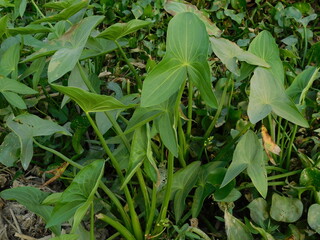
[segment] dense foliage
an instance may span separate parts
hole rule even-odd
[[[320,155],[319,122],[320,96],[319,92],[320,46],[319,7],[317,1],[263,1],[227,0],[179,2],[171,0],[101,1],[76,0],[52,1],[1,0],[0,5],[0,120],[0,162],[4,169],[12,168],[16,173],[11,180],[19,178],[32,168],[39,168],[49,180],[41,186],[21,186],[12,188],[9,182],[0,194],[3,200],[15,200],[42,218],[52,233],[52,239],[207,239],[266,239],[320,239]],[[53,193],[48,191],[48,187],[59,183],[59,190]],[[97,237],[100,229],[108,229],[108,235]]]

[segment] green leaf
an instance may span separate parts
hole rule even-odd
[[[176,221],[177,222],[179,221],[185,208],[185,202],[187,197],[189,193],[195,185],[196,182],[198,178],[198,173],[200,169],[200,164],[202,164],[198,161],[195,161],[190,164],[185,168],[180,170],[174,174],[173,182],[172,187],[172,192],[170,193],[174,194],[174,210]]]
[[[125,178],[125,179],[122,184],[121,189],[130,181],[132,177],[141,166],[142,165],[144,161],[148,161],[147,158],[147,151],[149,138],[148,140],[147,137],[146,126],[142,126],[134,131],[133,139],[132,139],[130,155],[129,163]]]
[[[65,235],[61,235],[57,237],[51,238],[49,239],[52,240],[78,240],[79,238],[80,237],[76,234],[63,234]]]
[[[217,38],[211,37],[210,39],[212,48],[215,54],[226,66],[231,72],[238,76],[240,76],[240,71],[237,64],[237,60],[242,61],[244,61],[252,65],[254,65],[266,67],[270,67],[268,63],[264,60],[251,53],[240,48],[239,46],[232,42],[226,39],[221,38]]]
[[[103,174],[105,160],[97,160],[92,163],[88,165],[81,169],[67,189],[63,193],[58,203],[54,208],[49,221],[48,220],[46,228],[55,225],[60,224],[68,220],[74,215],[74,220],[72,230],[75,230],[80,223],[86,212],[93,200],[95,192],[96,192],[101,178]]]
[[[279,83],[283,85],[284,81],[284,73],[282,61],[281,61],[279,53],[279,49],[275,41],[270,32],[266,31],[263,31],[257,35],[251,43],[249,47],[248,51],[261,58],[265,60],[270,66],[267,71],[271,72],[277,80]]]
[[[318,168],[314,167],[309,167],[311,168],[304,168],[300,175],[300,185],[305,186],[314,186],[316,190],[316,191],[320,191],[320,171]]]
[[[82,9],[87,7],[89,3],[89,1],[87,0],[83,0],[78,3],[76,3],[64,9],[60,12],[58,14],[43,18],[40,19],[33,22],[34,24],[38,23],[47,22],[55,22],[63,20],[67,20],[69,18],[74,15]]]
[[[20,146],[18,136],[12,132],[5,136],[5,138],[0,146],[0,162],[6,166],[11,168],[18,159]]]
[[[2,92],[3,95],[8,102],[15,107],[19,108],[20,109],[26,109],[27,107],[25,103],[21,97],[15,93],[11,92]]]
[[[15,44],[14,44],[7,49],[1,56],[0,61],[0,77],[1,75],[5,77],[7,76],[14,71],[18,70],[17,69],[20,56],[20,44],[19,43]]]
[[[246,169],[248,174],[252,181],[254,185],[261,195],[265,198],[267,194],[267,175],[265,167],[265,153],[263,152],[263,148],[256,135],[250,129],[240,140],[235,149],[231,165],[229,167],[221,185],[221,188],[225,186],[243,171]]]
[[[53,84],[52,87],[58,91],[68,96],[73,100],[82,108],[84,112],[88,113],[89,112],[101,112],[113,110],[118,109],[123,109],[130,108],[135,106],[134,104],[126,105],[125,105],[113,97],[104,95],[101,95],[93,93],[88,92],[79,88],[73,87],[67,87],[56,85]]]
[[[267,202],[265,199],[261,198],[256,198],[247,206],[250,210],[250,216],[252,220],[260,226],[262,227],[265,220],[269,218],[269,215],[267,206]]]
[[[62,10],[69,7],[75,2],[78,0],[61,0],[63,1],[52,2],[48,2],[43,5],[43,7],[48,8],[59,10]]]
[[[104,55],[104,56],[108,53],[118,49],[117,45],[114,42],[114,41],[101,38],[89,38],[81,55],[80,60],[91,58],[98,56]],[[119,40],[118,42],[121,47],[127,46],[128,45],[128,41],[124,40]]]
[[[20,160],[24,169],[27,169],[32,158],[33,154],[33,137],[40,136],[49,136],[55,133],[58,133],[66,135],[71,135],[66,129],[53,122],[48,120],[44,120],[40,118],[35,115],[29,114],[22,114],[14,118],[13,115],[9,116],[7,120],[7,125],[19,138],[21,149]]]
[[[302,101],[299,101],[303,99],[304,99],[306,95],[308,90],[309,90],[313,83],[319,76],[318,74],[319,68],[313,67],[309,67],[298,75],[291,84],[286,90],[287,95],[291,97],[296,104],[297,104]]]
[[[310,206],[308,210],[308,214],[307,219],[309,226],[319,234],[320,234],[320,204],[314,204]]]
[[[185,3],[170,0],[166,1],[164,5],[164,9],[169,13],[174,16],[177,14],[185,12],[191,12],[195,14],[205,25],[207,31],[209,35],[213,35],[217,37],[221,36],[222,31],[216,26],[216,24],[211,21],[203,12],[198,10],[197,7],[191,4],[185,2]]]
[[[21,94],[37,94],[38,92],[15,80],[7,78],[0,78],[0,92],[5,92],[9,91]]]
[[[204,25],[197,16],[189,12],[184,12],[176,15],[169,23],[167,35],[167,46],[166,53],[163,59],[148,75],[144,81],[141,98],[141,107],[148,107],[157,105],[165,101],[178,91],[187,78],[198,88],[204,101],[211,107],[217,107],[217,102],[212,90],[210,70],[207,60],[208,47],[209,47],[208,35]]]
[[[4,15],[4,16],[0,18],[0,39],[6,31],[8,19],[8,15]],[[0,2],[0,7],[1,5],[1,0]]]
[[[284,88],[282,84],[280,84],[268,70],[260,67],[255,69],[253,77],[251,78],[250,91],[248,110],[248,114],[250,121],[254,124],[266,117],[272,111],[279,116],[288,120],[298,125],[305,127],[309,127],[308,123],[303,117],[289,97],[287,96]]]
[[[302,216],[303,210],[303,205],[301,201],[299,199],[295,198],[290,198],[278,195],[279,194],[274,193],[272,197],[272,202],[270,210],[270,216],[275,220],[280,222],[284,222],[291,223],[296,221]]]
[[[247,226],[244,224],[239,220],[233,216],[226,210],[225,209],[224,214],[225,224],[226,232],[228,239],[229,240],[240,240],[238,239],[245,240],[252,240],[253,238]]]
[[[263,238],[265,240],[275,240],[272,235],[267,232],[267,231],[262,228],[256,226],[250,222],[251,227],[255,229],[255,230],[259,232],[259,233]]]
[[[216,201],[220,201],[226,198],[231,192],[234,189],[235,185],[235,180],[231,181],[227,184],[225,186],[221,187],[221,184],[225,176],[227,171],[225,168],[219,167],[215,169],[213,170],[215,171],[211,171],[210,174],[207,179],[207,183],[208,183],[215,187],[214,195],[213,196],[215,200]]]
[[[43,33],[47,33],[52,31],[52,29],[43,26],[38,24],[31,24],[24,27],[10,28],[7,29],[7,30],[11,35],[24,34],[28,34]]]
[[[25,206],[28,210],[35,213],[40,216],[47,222],[49,219],[51,215],[53,208],[52,206],[46,206],[41,204],[44,199],[49,195],[49,193],[40,191],[41,190],[31,187],[19,187],[15,188],[9,189],[3,191],[0,193],[0,197],[6,200],[14,200]],[[60,225],[56,224],[50,227],[50,228],[55,234],[59,235],[60,233]]]
[[[104,16],[91,16],[84,19],[79,23],[70,29],[65,35],[68,35],[70,39],[70,44],[66,44],[64,47],[55,52],[55,53],[52,57],[48,67],[48,78],[49,84],[61,77],[66,73],[73,69],[80,58],[82,51],[93,28],[97,25],[103,20]]]
[[[151,22],[135,19],[132,20],[126,23],[117,23],[112,25],[106,29],[97,36],[99,38],[106,38],[115,41],[129,34],[134,32],[151,24]]]

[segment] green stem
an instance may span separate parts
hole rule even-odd
[[[188,115],[187,130],[186,137],[188,142],[189,142],[191,134],[192,124],[192,114],[193,98],[193,85],[191,81],[189,81],[188,84]]]
[[[99,130],[97,126],[91,117],[89,113],[85,112],[87,113],[85,113],[89,121],[100,141],[103,148],[110,159],[112,164],[116,171],[121,183],[125,182],[124,181],[124,177],[121,171],[121,170],[120,166],[118,162],[107,145],[105,140],[103,136]],[[137,214],[135,211],[134,203],[128,188],[125,184],[124,191],[129,208],[130,213],[132,222],[132,226],[136,237],[138,239],[143,239],[143,237],[139,219]]]
[[[303,69],[304,65],[307,52],[308,43],[307,34],[307,29],[304,25],[303,29],[304,33],[304,50],[302,64],[301,68],[302,67]]]
[[[293,144],[295,137],[298,127],[297,125],[294,125],[294,128],[292,133],[290,137],[290,141],[289,143],[287,155],[286,160],[286,169],[289,170],[291,155]]]
[[[127,57],[121,46],[117,41],[118,40],[114,40],[114,41],[118,48],[125,61],[130,69],[134,75],[136,79],[138,88],[140,91],[142,88],[142,83],[141,79],[138,74],[136,70],[130,62]]]
[[[101,181],[100,182],[99,187],[103,190],[113,203],[114,203],[123,219],[125,223],[127,228],[131,228],[131,225],[129,217],[124,210],[124,209],[120,202],[114,193]],[[81,169],[84,167],[83,166],[73,161],[59,152],[53,149],[47,147],[39,143],[34,139],[33,140],[33,141],[36,145],[45,150],[52,153],[57,156],[61,158],[63,160],[67,162],[71,165],[79,169]]]
[[[143,177],[143,175],[141,169],[142,168],[138,168],[136,173],[139,183],[143,197],[145,205],[145,208],[146,216],[149,216],[150,212],[150,202],[149,195],[147,190],[147,186]]]
[[[107,223],[117,230],[118,232],[126,238],[124,239],[136,240],[136,239],[123,225],[118,222],[114,220],[110,217],[106,215],[102,214],[98,214],[97,217],[99,219]]]
[[[36,11],[40,14],[42,18],[47,18],[45,16],[34,1],[35,0],[31,0],[31,1],[33,5],[36,9]],[[55,30],[53,26],[49,21],[48,24],[49,25],[51,29]]]
[[[95,240],[94,231],[94,205],[92,201],[91,205],[90,218],[90,240]]]
[[[152,224],[153,222],[156,209],[157,195],[157,188],[155,184],[153,184],[153,186],[151,200],[150,214],[148,216],[146,228],[145,233],[145,237],[149,237],[148,236],[151,230]]]
[[[206,132],[205,132],[204,137],[205,141],[211,134],[212,130],[213,130],[218,119],[221,113],[225,100],[228,87],[232,80],[231,74],[224,88],[220,101],[218,108],[213,120],[210,125]],[[202,149],[201,153],[203,151]]]
[[[122,235],[118,232],[114,234],[105,240],[111,240],[115,239],[120,235]]]
[[[160,223],[160,226],[157,226],[155,230],[155,233],[158,233],[162,231],[164,227],[164,226],[161,225],[161,222],[166,219],[168,207],[171,195],[171,190],[173,182],[174,163],[174,157],[172,153],[170,151],[169,153],[167,167],[167,172],[168,172],[166,188],[164,199],[162,204],[159,216],[157,220],[158,223]]]
[[[207,240],[211,240],[211,238],[204,232],[200,229],[195,227],[189,227],[188,230],[189,232],[193,232],[200,236],[202,239]]]
[[[183,129],[182,128],[182,122],[180,117],[178,120],[178,132],[179,146],[178,159],[180,164],[183,168],[187,166],[185,158],[187,156],[187,152],[188,150],[186,148],[186,141]]]
[[[268,183],[268,186],[281,186],[286,185],[286,182],[282,181],[278,181],[280,182],[272,182]],[[254,183],[248,183],[248,184],[235,188],[240,191],[241,190],[249,188],[251,188],[256,187],[252,184]]]
[[[293,175],[301,173],[302,170],[295,170],[297,171],[292,171],[285,173],[272,176],[268,177],[267,180],[270,181],[282,178],[287,178],[285,177],[293,176]]]

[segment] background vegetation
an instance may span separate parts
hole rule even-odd
[[[101,1],[76,0],[52,1],[0,0],[0,164],[1,205],[4,214],[0,223],[0,239],[22,239],[26,237],[67,240],[74,239],[266,239],[320,239],[320,190],[319,89],[320,45],[319,4],[315,1],[263,1],[227,0],[178,2],[173,0]],[[36,214],[30,224],[16,208],[15,201]]]

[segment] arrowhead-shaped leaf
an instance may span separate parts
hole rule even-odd
[[[233,157],[232,162],[228,169],[221,186],[222,187],[226,186],[226,185],[243,171],[246,169],[248,174],[252,181],[254,185],[261,195],[265,198],[267,194],[267,175],[265,167],[265,155],[263,151],[263,148],[256,135],[250,129],[240,140],[236,147]]]
[[[272,73],[266,69],[259,67],[255,69],[253,77],[251,78],[250,91],[248,110],[248,115],[251,122],[255,123],[261,120],[267,116],[272,111],[278,115],[298,125],[305,127],[309,126],[307,122],[303,117],[289,97],[287,96],[283,85],[276,80]]]
[[[106,38],[114,41],[119,39],[142,28],[143,28],[151,24],[151,22],[135,19],[132,20],[126,23],[117,23],[109,27],[98,35],[97,37],[99,38],[100,37]]]
[[[67,135],[71,135],[66,129],[53,122],[54,121],[44,120],[40,118],[35,115],[29,114],[23,114],[13,118],[12,114],[7,120],[7,126],[19,137],[21,149],[20,158],[23,168],[27,169],[32,158],[33,154],[33,137],[38,136],[47,136],[51,135],[55,133],[59,133]]]
[[[211,107],[217,107],[217,102],[212,90],[210,76],[210,69],[207,60],[207,56],[209,44],[208,37],[205,27],[201,20],[195,15],[189,12],[184,12],[177,15],[170,21],[167,34],[167,47],[166,54],[163,59],[150,73],[145,80],[143,86],[141,100],[141,107],[147,107],[157,105],[165,101],[171,96],[178,91],[182,84],[186,80],[187,76],[199,90],[204,101]]]
[[[231,72],[238,76],[240,76],[240,71],[237,64],[237,60],[242,61],[244,61],[252,65],[254,65],[266,67],[270,67],[270,65],[264,60],[250,52],[244,50],[234,43],[226,39],[222,38],[217,38],[211,37],[210,39],[212,48],[215,54],[226,66]]]
[[[73,100],[81,107],[83,111],[87,113],[90,112],[101,112],[113,110],[118,109],[123,109],[130,108],[135,106],[134,104],[126,105],[122,103],[113,97],[104,95],[101,95],[93,93],[88,92],[80,88],[74,87],[67,87],[56,85],[52,85],[54,89],[68,96]]]
[[[265,60],[270,66],[268,69],[281,84],[285,83],[284,82],[284,73],[282,61],[281,61],[279,53],[279,49],[275,41],[270,32],[266,31],[263,31],[257,35],[251,43],[249,47],[248,51],[261,58]]]

